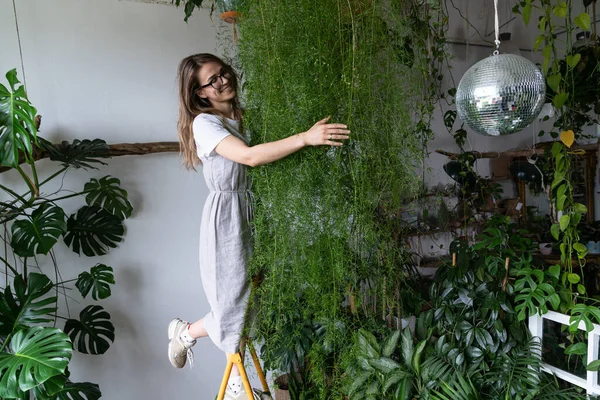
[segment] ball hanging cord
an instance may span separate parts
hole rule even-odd
[[[498,0],[494,0],[495,20],[495,40],[494,42],[496,46],[496,50],[493,53],[493,55],[498,55],[501,42],[499,39],[499,23],[498,4]]]
[[[535,150],[537,146],[536,133],[540,124],[536,118],[533,123],[532,130],[532,154],[528,157],[527,161],[535,167],[540,174],[541,180],[541,187],[544,192],[546,191],[544,180],[544,175],[540,168],[535,164],[540,157],[536,155]]]

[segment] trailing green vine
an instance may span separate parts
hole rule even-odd
[[[585,356],[586,350],[582,343],[576,343],[575,335],[581,322],[585,324],[585,332],[593,329],[592,321],[600,322],[600,311],[592,300],[588,298],[584,284],[584,272],[588,250],[581,240],[578,227],[583,217],[588,211],[585,205],[574,200],[573,170],[574,158],[583,154],[583,150],[571,149],[577,139],[586,137],[583,128],[598,122],[597,114],[600,110],[600,101],[598,83],[598,56],[600,49],[597,38],[593,37],[592,45],[582,48],[573,47],[572,35],[577,27],[585,31],[591,31],[591,18],[587,11],[573,16],[573,1],[535,0],[525,0],[516,5],[513,11],[522,14],[525,23],[529,22],[532,11],[537,8],[541,13],[538,23],[540,33],[535,42],[534,49],[542,49],[543,58],[542,69],[547,79],[548,98],[558,113],[549,136],[560,141],[554,142],[551,149],[554,172],[551,187],[551,200],[555,205],[557,217],[551,228],[551,234],[559,242],[561,271],[554,265],[546,272],[556,279],[559,275],[562,285],[570,288],[570,293],[561,294],[560,310],[571,315],[570,328],[572,344],[566,349],[566,354]],[[556,35],[557,29],[564,29],[566,40],[559,39]],[[595,0],[584,1],[585,11]],[[587,367],[597,370],[600,364],[596,363]],[[572,261],[576,257],[576,266]]]
[[[583,72],[580,53],[572,47],[572,34],[577,27],[585,31],[591,30],[591,17],[586,11],[576,16],[572,15],[573,1],[533,0],[519,2],[513,11],[521,13],[525,22],[528,24],[532,10],[539,9],[542,15],[537,24],[541,33],[535,41],[534,50],[541,48],[544,59],[542,69],[546,77],[550,100],[559,113],[554,123],[554,130],[550,133],[553,138],[561,138],[552,147],[554,174],[551,186],[552,193],[551,197],[560,216],[551,227],[552,236],[560,243],[561,263],[565,269],[561,277],[562,281],[573,286],[573,292],[579,295],[585,295],[585,288],[582,283],[585,260],[587,249],[579,240],[578,226],[587,210],[584,204],[575,202],[573,197],[572,172],[573,156],[581,155],[582,151],[570,151],[573,142],[582,135],[584,126],[593,124],[596,120],[588,114],[590,108],[582,109],[576,85],[576,77]],[[558,28],[566,30],[566,39],[562,42],[555,34]],[[576,254],[580,273],[574,273],[572,259]],[[569,300],[570,307],[574,304],[575,298]],[[557,19],[563,23],[556,23]]]
[[[307,129],[325,116],[349,125],[353,133],[351,142],[340,149],[306,149],[277,163],[252,170],[253,190],[258,200],[255,212],[255,250],[252,266],[254,274],[265,274],[259,292],[262,306],[258,316],[258,336],[265,341],[265,351],[272,356],[270,365],[279,365],[277,354],[287,354],[287,369],[296,364],[302,376],[304,390],[314,392],[314,398],[329,398],[340,390],[341,360],[347,356],[346,346],[353,331],[362,326],[397,325],[406,312],[414,313],[418,292],[409,252],[401,241],[400,211],[405,200],[414,197],[421,186],[416,170],[422,166],[424,145],[432,134],[430,127],[433,101],[439,90],[438,70],[433,66],[429,45],[431,32],[440,29],[444,23],[437,1],[293,1],[261,0],[244,4],[239,28],[239,61],[245,76],[244,99],[247,111],[245,121],[256,143],[276,140]],[[279,350],[295,348],[293,355]],[[294,321],[310,321],[309,326]]]

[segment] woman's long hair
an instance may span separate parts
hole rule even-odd
[[[235,119],[241,122],[242,118],[242,112],[238,96],[238,82],[237,77],[231,66],[227,64],[218,57],[211,54],[202,53],[185,57],[180,63],[178,69],[179,95],[179,108],[178,131],[180,146],[180,152],[184,158],[184,164],[187,169],[195,169],[196,166],[201,163],[198,156],[192,129],[195,117],[203,113],[213,114],[224,118],[229,117],[224,115],[218,110],[213,107],[208,100],[200,97],[198,93],[201,85],[199,81],[199,72],[202,66],[209,62],[215,62],[221,64],[225,72],[229,73],[230,77],[228,84],[235,91],[236,95],[232,102],[233,110]]]

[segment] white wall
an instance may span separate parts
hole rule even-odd
[[[207,191],[201,175],[181,169],[179,155],[172,154],[115,158],[99,171],[70,173],[65,180],[65,189],[81,189],[89,178],[110,175],[120,178],[135,208],[133,217],[126,221],[126,235],[123,243],[104,257],[90,259],[84,256],[80,258],[61,244],[58,258],[63,278],[70,279],[99,262],[113,266],[117,283],[110,299],[99,303],[111,313],[116,330],[116,342],[104,356],[75,355],[71,367],[73,380],[99,383],[105,399],[166,399],[172,397],[204,400],[215,399],[225,363],[222,353],[207,339],[199,342],[195,349],[197,362],[195,369],[175,370],[167,360],[167,323],[176,316],[190,320],[200,318],[209,310],[202,290],[198,262],[198,241],[201,210]],[[192,53],[216,51],[216,30],[206,10],[193,17],[186,26],[183,20],[183,11],[169,6],[112,0],[16,0],[29,98],[43,116],[41,135],[54,142],[79,138],[103,138],[109,143],[167,141],[176,141],[177,94],[176,89],[176,68],[180,59]],[[0,0],[0,68],[1,74],[16,66],[22,80],[11,0]],[[12,185],[19,181],[18,174],[0,174],[0,183]],[[80,309],[91,303],[91,298],[80,304],[70,301],[71,314],[76,316]],[[42,270],[53,276],[50,260],[41,258]],[[81,201],[65,202],[68,214],[77,209]],[[38,164],[44,176],[51,174],[49,161]]]

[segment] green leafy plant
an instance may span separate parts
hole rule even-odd
[[[499,358],[491,369],[482,371],[478,374],[472,374],[456,373],[440,384],[441,388],[431,396],[431,400],[468,400],[501,399],[551,399],[556,400],[579,399],[585,399],[586,397],[569,388],[559,390],[557,380],[541,372],[540,347],[536,341],[532,341],[515,349]]]
[[[359,331],[356,336],[355,350],[357,354],[355,361],[349,365],[346,371],[348,383],[346,387],[348,398],[373,399],[379,399],[383,395],[388,399],[406,399],[418,394],[422,398],[427,398],[431,389],[439,387],[437,382],[445,380],[452,369],[451,365],[435,355],[425,359],[426,339],[415,345],[409,329],[402,331],[394,331],[380,344],[374,335],[364,330]]]
[[[568,288],[561,284],[559,277],[561,268],[557,266],[546,270],[543,265],[534,261],[532,244],[526,232],[508,218],[496,215],[486,222],[483,233],[478,236],[475,244],[471,246],[464,239],[453,242],[450,251],[456,254],[456,266],[443,266],[430,289],[433,306],[431,312],[436,325],[432,335],[437,337],[438,354],[446,354],[455,370],[431,398],[438,399],[454,398],[465,399],[498,399],[529,394],[534,398],[565,398],[567,392],[557,391],[557,385],[541,372],[541,350],[535,342],[530,342],[525,319],[528,314],[542,312],[548,308],[557,309],[562,296],[569,293]],[[567,347],[567,353],[575,354],[578,350],[576,345]]]
[[[432,133],[429,125],[440,83],[432,73],[439,65],[437,56],[431,57],[430,42],[439,50],[443,45],[431,39],[443,35],[444,23],[440,3],[416,1],[349,1],[329,0],[320,2],[270,1],[244,3],[240,8],[242,15],[239,26],[239,57],[233,61],[243,69],[245,80],[243,95],[247,109],[244,123],[252,133],[253,143],[273,141],[305,130],[329,114],[333,121],[347,123],[353,132],[352,140],[340,148],[308,148],[274,164],[252,169],[253,189],[257,199],[254,218],[255,248],[251,269],[254,274],[264,273],[265,279],[256,293],[260,298],[257,335],[273,345],[273,335],[299,310],[304,321],[338,320],[346,329],[328,329],[326,335],[309,343],[305,387],[313,387],[321,398],[339,392],[342,370],[339,354],[343,353],[349,338],[348,331],[355,330],[376,319],[392,324],[418,307],[406,299],[417,291],[410,286],[416,279],[409,252],[402,243],[403,228],[398,217],[402,202],[415,196],[421,185],[414,169],[422,165],[425,144]],[[288,336],[300,338],[305,324],[296,324]]]
[[[571,147],[577,139],[586,137],[583,131],[586,126],[597,123],[600,110],[599,62],[600,49],[597,36],[593,35],[591,45],[581,47],[573,46],[573,32],[578,28],[589,32],[592,27],[592,19],[588,13],[589,7],[596,0],[584,1],[585,11],[577,15],[573,15],[573,1],[537,0],[520,1],[513,10],[522,14],[525,22],[529,23],[529,18],[533,9],[538,9],[542,15],[538,22],[540,34],[535,43],[535,49],[542,48],[543,59],[542,70],[546,77],[549,98],[558,113],[550,135],[554,138],[560,138],[551,148],[554,169],[551,187],[551,200],[557,209],[557,217],[550,230],[555,240],[559,241],[559,248],[561,253],[560,268],[553,266],[551,275],[555,278],[559,276],[562,285],[569,288],[569,296],[561,296],[561,311],[571,314],[570,327],[571,332],[575,332],[582,321],[587,331],[591,330],[593,321],[600,322],[597,302],[587,297],[584,273],[585,260],[588,250],[582,242],[579,226],[583,214],[588,213],[585,205],[575,202],[574,195],[576,178],[574,168],[575,158],[584,152]],[[580,343],[573,342],[565,351],[569,354],[579,355]],[[566,40],[560,41],[555,34],[558,27],[566,31]],[[575,257],[577,266],[572,264]]]
[[[5,285],[0,287],[0,399],[98,399],[101,393],[97,385],[88,382],[78,383],[70,381],[68,367],[73,350],[93,354],[104,354],[114,339],[114,329],[108,313],[100,305],[90,305],[82,310],[78,319],[59,315],[58,294],[63,293],[67,302],[66,291],[70,282],[77,281],[75,285],[84,299],[91,291],[93,300],[106,299],[111,293],[110,285],[115,283],[112,267],[98,264],[75,279],[63,281],[53,248],[61,238],[77,253],[82,252],[89,256],[104,254],[121,241],[124,233],[123,220],[131,215],[132,207],[118,179],[109,176],[90,180],[81,191],[62,195],[62,190],[49,194],[43,193],[48,184],[71,168],[95,169],[94,165],[103,165],[109,154],[107,144],[100,139],[66,142],[56,146],[37,136],[36,109],[29,103],[24,88],[17,79],[15,69],[6,75],[10,88],[0,84],[0,158],[0,164],[19,172],[29,191],[19,195],[18,190],[0,184],[3,199],[0,203],[0,221],[4,228],[0,236],[12,253],[0,258],[0,263],[7,278]],[[45,151],[56,164],[56,170],[44,181],[39,180],[35,161],[37,156]],[[68,218],[59,202],[78,196],[85,199],[86,204]],[[47,255],[53,264],[55,281],[41,272],[38,263],[42,258]],[[61,318],[67,320],[63,330],[55,328]],[[19,166],[24,162],[29,163],[29,174]]]

